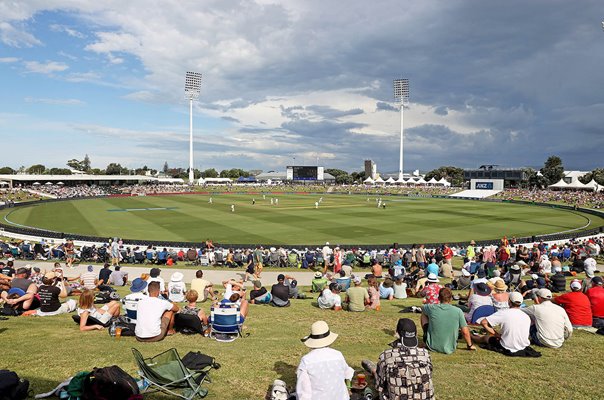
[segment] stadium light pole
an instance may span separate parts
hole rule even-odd
[[[403,177],[403,143],[404,121],[404,108],[409,105],[409,79],[395,79],[394,82],[394,98],[396,102],[400,107],[400,146],[399,169],[399,181],[402,181]]]
[[[190,118],[190,128],[189,159],[189,184],[193,184],[194,180],[193,149],[193,101],[199,98],[201,87],[202,74],[200,73],[187,71],[185,79],[185,98],[189,100]]]

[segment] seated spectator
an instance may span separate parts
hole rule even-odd
[[[27,310],[39,308],[40,303],[36,295],[38,291],[38,286],[29,279],[29,270],[26,268],[19,268],[10,280],[10,287],[8,291],[2,291],[1,298],[3,300],[20,314]]]
[[[159,283],[160,291],[160,295],[166,299],[167,299],[169,294],[166,288],[165,282],[163,278],[160,276],[161,270],[158,268],[152,268],[149,273],[150,277],[147,279],[147,283],[149,284],[153,282],[157,282]]]
[[[502,350],[512,353],[516,353],[525,349],[530,345],[529,335],[531,324],[531,319],[523,312],[520,309],[523,299],[521,294],[517,292],[510,293],[509,308],[502,309],[493,314],[482,319],[481,324],[483,328],[487,331],[487,335],[472,335],[472,340],[476,343],[488,344],[491,349],[496,350]],[[492,327],[500,326],[500,332],[496,332]]]
[[[125,286],[127,283],[128,279],[128,275],[126,272],[122,271],[120,266],[118,265],[114,267],[116,269],[110,274],[109,279],[109,285],[118,286]]]
[[[428,276],[431,274],[433,274],[437,276],[439,275],[440,269],[438,265],[435,260],[436,259],[432,259],[430,263],[431,264],[428,264],[425,271],[425,275]]]
[[[394,298],[394,288],[393,290],[394,283],[391,278],[386,278],[379,286],[379,291],[380,299],[384,299],[391,300]]]
[[[371,274],[367,274],[364,279],[368,279],[372,276],[378,279],[380,279],[384,276],[382,276],[383,272],[383,268],[381,264],[379,263],[377,259],[373,259],[372,261],[371,270],[372,270]]]
[[[564,308],[573,327],[574,328],[591,327],[593,322],[592,315],[591,304],[587,295],[582,292],[582,283],[578,280],[573,280],[570,285],[571,290],[572,291],[553,298],[552,302]]]
[[[452,286],[454,290],[466,290],[470,288],[472,280],[471,281],[471,276],[470,272],[466,269],[462,268],[461,272],[461,276],[458,277],[452,281]]]
[[[476,350],[472,343],[469,330],[463,312],[459,309],[451,304],[452,298],[452,293],[450,289],[446,288],[442,288],[439,293],[439,303],[435,304],[425,304],[422,309],[421,321],[424,333],[424,342],[427,348],[434,351],[446,354],[451,354],[456,350],[458,337],[460,332],[466,342],[468,350]]]
[[[508,287],[503,280],[499,279],[493,285],[493,292],[491,293],[492,303],[496,310],[504,309],[509,307],[509,296]]]
[[[92,265],[88,265],[87,267],[87,271],[82,274],[81,274],[80,278],[81,284],[82,285],[84,289],[94,290],[97,289],[98,280],[97,278],[97,274],[94,273],[94,269]]]
[[[572,334],[573,327],[565,310],[551,302],[552,294],[548,289],[539,289],[536,293],[535,300],[535,304],[529,307],[521,308],[522,311],[529,315],[532,323],[530,331],[530,340],[535,345],[553,348],[558,348],[562,346],[565,340],[569,339]]]
[[[556,265],[553,269],[554,274],[550,278],[550,286],[553,291],[561,293],[566,292],[566,277],[562,271],[562,267]]]
[[[317,300],[319,308],[324,309],[332,309],[338,311],[342,309],[340,293],[341,289],[338,283],[332,282],[327,289],[325,288]]]
[[[365,311],[366,307],[370,302],[370,297],[368,293],[367,289],[361,286],[362,281],[360,276],[355,276],[353,279],[354,286],[350,288],[346,291],[346,295],[345,304],[348,311],[358,312]]]
[[[239,308],[239,313],[240,317],[238,322],[241,326],[244,323],[247,316],[248,310],[248,303],[246,299],[240,296],[240,293],[235,292],[229,297],[231,298],[226,298],[222,300],[218,303],[218,308],[235,308],[235,307]],[[208,321],[211,325],[212,321],[211,316],[208,319]]]
[[[213,284],[209,281],[203,278],[203,270],[196,270],[196,276],[191,282],[191,290],[196,290],[198,294],[198,301],[203,302],[209,298],[213,299],[215,297],[213,291]]]
[[[185,298],[188,304],[180,309],[178,312],[180,314],[191,315],[195,315],[199,318],[203,325],[203,327],[207,327],[208,323],[208,318],[203,310],[197,307],[196,303],[198,300],[198,296],[199,296],[197,291],[192,289],[187,291],[185,295]]]
[[[399,275],[394,283],[393,287],[394,293],[394,298],[399,299],[403,299],[407,298],[407,285],[404,281],[404,277],[401,275]]]
[[[336,279],[335,277],[335,282],[339,285],[341,289],[345,291],[346,290],[350,287],[351,283],[351,276],[346,276],[345,272],[342,269],[337,275]]]
[[[183,302],[185,299],[185,292],[187,291],[185,283],[183,281],[184,275],[180,272],[174,272],[171,277],[170,281],[168,285],[169,298],[168,299],[172,302]]]
[[[475,286],[474,292],[470,296],[468,300],[468,311],[465,315],[466,320],[469,324],[471,322],[474,311],[478,308],[485,305],[494,305],[491,296],[491,289],[484,283],[480,283]]]
[[[43,285],[39,287],[38,292],[40,303],[40,309],[27,311],[23,315],[50,316],[75,311],[77,303],[72,299],[67,300],[65,303],[60,303],[60,299],[67,297],[67,291],[63,280],[57,277],[54,272],[47,272],[43,279]]]
[[[592,310],[593,322],[592,326],[596,328],[600,328],[604,327],[604,281],[601,276],[597,276],[592,279],[591,283],[592,287],[588,290],[586,294],[589,299],[591,306]]]
[[[426,281],[426,285],[423,290],[418,293],[418,296],[424,298],[423,303],[426,304],[439,304],[439,292],[443,288],[439,283],[439,279],[436,274],[431,273],[428,277]]]
[[[582,291],[585,293],[591,286],[591,281],[595,276],[597,265],[595,260],[591,257],[584,260],[584,270],[586,277],[582,283]]]
[[[302,299],[306,298],[304,294],[299,292],[298,283],[297,281],[293,276],[289,275],[285,275],[285,277],[284,284],[288,287],[289,291],[289,298],[292,299]]]
[[[231,279],[222,282],[225,289],[223,295],[223,299],[229,299],[233,293],[239,293],[240,297],[245,298],[245,293],[244,282],[241,280],[237,280]]]
[[[348,387],[355,371],[347,365],[342,353],[329,347],[336,339],[338,335],[330,331],[328,324],[323,321],[318,321],[312,324],[310,335],[302,339],[303,343],[312,350],[302,358],[297,369],[297,379],[296,392],[298,400],[337,400],[349,399],[349,392]]]
[[[179,311],[179,306],[159,297],[160,293],[160,283],[157,281],[151,281],[148,285],[149,296],[143,298],[138,302],[137,315],[137,322],[135,330],[135,335],[138,341],[143,342],[155,342],[163,340],[165,336],[174,334],[174,313]]]
[[[99,272],[97,286],[105,285],[109,285],[109,279],[112,272],[110,268],[110,264],[109,263],[105,263]]]
[[[267,290],[267,289],[263,287],[261,281],[257,280],[253,282],[254,289],[250,291],[250,304],[268,304],[271,302],[272,296]]]
[[[271,291],[272,300],[271,305],[279,307],[288,307],[290,304],[289,290],[289,286],[285,285],[285,274],[279,274],[277,278],[277,283],[272,286]]]
[[[368,285],[369,303],[367,307],[374,310],[379,311],[381,310],[380,296],[379,293],[378,281],[376,277],[372,276],[368,280]]]
[[[320,293],[329,282],[323,275],[320,271],[316,271],[318,272],[315,272],[314,277],[311,283],[311,292]]]
[[[79,327],[80,331],[101,330],[105,327],[102,326],[110,321],[112,317],[118,317],[120,314],[120,303],[117,301],[112,301],[100,307],[94,307],[94,292],[88,289],[85,289],[80,296],[78,304],[77,314],[80,316],[80,322]],[[88,316],[94,318],[103,324],[103,325],[87,325]]]
[[[418,347],[417,329],[415,323],[410,319],[398,319],[396,330],[396,340],[390,344],[391,348],[384,351],[379,357],[377,367],[370,360],[363,360],[362,365],[365,370],[373,375],[379,399],[384,400],[415,399],[422,399],[429,400],[434,399],[434,387],[432,381],[432,375],[433,369],[430,355],[427,349]]]

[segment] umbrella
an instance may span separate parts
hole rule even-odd
[[[0,186],[9,185],[9,183],[5,181],[0,181]]]
[[[57,185],[64,185],[64,183],[60,181],[60,182],[57,183]]]
[[[41,185],[40,182],[34,182],[33,185],[38,186],[36,185]]]
[[[54,184],[50,182],[46,182],[45,185],[51,185]]]

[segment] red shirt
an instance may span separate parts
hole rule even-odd
[[[553,302],[563,307],[566,311],[572,325],[592,326],[592,313],[590,300],[586,295],[579,291],[580,292],[570,292],[554,298]]]
[[[596,286],[587,290],[586,294],[590,301],[592,310],[593,317],[604,318],[604,287],[600,286]]]
[[[453,256],[453,252],[451,248],[447,247],[445,247],[443,251],[443,257],[448,260],[452,258]]]
[[[439,297],[439,292],[444,287],[439,284],[435,283],[431,283],[426,286],[421,292],[425,297],[423,303],[426,304],[440,304]]]

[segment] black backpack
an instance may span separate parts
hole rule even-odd
[[[139,389],[135,380],[118,366],[114,365],[109,367],[99,368],[94,368],[91,374],[85,379],[82,400],[127,400],[133,396],[139,394]]]
[[[0,370],[0,400],[22,400],[27,398],[29,390],[29,381],[25,379],[20,379],[16,373],[12,371],[6,370]]]

